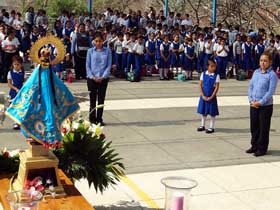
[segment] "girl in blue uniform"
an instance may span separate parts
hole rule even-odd
[[[155,35],[154,33],[150,33],[149,39],[150,40],[146,41],[145,48],[146,48],[145,61],[147,65],[147,75],[150,76],[152,75],[152,70],[155,65],[155,61],[156,47]]]
[[[23,69],[23,61],[21,57],[17,55],[15,55],[12,59],[12,68],[8,73],[7,79],[10,90],[9,92],[10,100],[13,100],[19,91],[22,87],[25,80],[25,73]],[[21,127],[16,123],[13,124],[13,129],[18,129]]]
[[[160,76],[160,80],[169,80],[168,76],[168,72],[170,67],[170,54],[171,56],[170,50],[170,46],[169,37],[168,35],[164,35],[163,40],[163,42],[160,46],[161,59],[160,60],[160,66],[159,70]]]
[[[71,45],[70,36],[73,31],[72,27],[71,26],[71,22],[69,19],[66,23],[66,27],[64,28],[62,34],[63,32],[64,44],[66,47],[66,53],[71,53]]]
[[[30,35],[31,44],[33,45],[40,37],[40,35],[39,28],[37,26],[33,26],[32,31],[32,33]]]
[[[158,71],[161,56],[160,51],[160,45],[162,44],[161,33],[159,30],[156,34],[156,52],[155,56],[156,68]]]
[[[171,44],[171,66],[174,74],[177,75],[178,75],[178,70],[180,66],[179,48],[180,48],[179,35],[174,35],[174,39],[172,43]]]
[[[193,46],[193,42],[191,38],[188,38],[187,43],[188,41],[188,43],[184,50],[185,55],[184,64],[184,68],[186,71],[186,79],[188,80],[192,80],[192,76],[195,66],[195,47]]]
[[[259,68],[259,61],[261,56],[265,49],[265,47],[263,43],[263,39],[260,39],[258,43],[255,47],[255,54],[256,56],[255,61],[256,59],[255,64],[255,69]]]
[[[216,96],[219,89],[219,85],[220,79],[219,75],[216,72],[216,64],[215,60],[209,58],[208,63],[208,70],[202,73],[200,79],[199,87],[200,93],[200,97],[197,112],[198,113],[202,115],[201,124],[200,128],[199,126],[197,130],[198,131],[205,131],[205,126],[207,115],[210,115],[210,125],[208,129],[206,129],[206,133],[213,133],[214,131],[215,116],[219,115],[217,100]]]
[[[253,69],[253,47],[252,40],[250,36],[249,37],[248,35],[247,40],[244,44],[243,42],[242,49],[242,55],[243,67],[246,72],[248,72],[248,71]]]

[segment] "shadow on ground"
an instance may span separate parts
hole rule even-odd
[[[117,204],[108,206],[94,206],[95,210],[164,210],[162,209],[158,209],[143,207],[140,204],[140,203],[132,201],[131,202],[127,201],[121,201]]]
[[[268,155],[275,156],[280,156],[280,150],[269,150],[267,153]]]

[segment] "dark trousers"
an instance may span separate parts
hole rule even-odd
[[[98,108],[97,110],[95,109],[96,105],[96,100],[98,101],[98,105],[100,105],[104,104],[106,93],[106,91],[108,84],[109,79],[104,79],[101,83],[97,83],[93,80],[92,79],[88,79],[87,82],[88,89],[90,97],[90,110],[89,119],[91,123],[96,123],[103,122],[103,117],[102,119],[103,113],[103,108]]]
[[[0,70],[0,82],[6,83],[7,81],[7,75],[9,71],[12,66],[12,60],[13,56],[18,55],[18,52],[13,53],[9,53],[3,52],[2,55],[3,56],[2,61],[3,64],[1,69]]]
[[[269,140],[269,135],[271,120],[272,115],[273,111],[273,105],[268,105],[270,106],[265,106],[257,108],[251,107],[250,108],[250,117],[251,137],[251,142],[252,148],[253,148],[262,152],[267,152],[268,148]]]
[[[82,78],[82,79],[86,79],[86,58],[83,58],[77,55],[77,53],[74,54],[75,68],[75,78],[78,80]]]

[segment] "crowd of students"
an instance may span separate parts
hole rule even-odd
[[[75,68],[76,79],[86,79],[85,63],[87,50],[94,45],[93,37],[97,31],[102,32],[104,39],[104,46],[112,49],[113,57],[112,74],[117,77],[128,78],[128,73],[133,74],[133,81],[140,81],[142,76],[150,76],[155,73],[159,73],[159,80],[170,80],[179,74],[183,74],[185,79],[189,80],[193,79],[193,71],[202,72],[207,69],[207,62],[209,58],[214,58],[217,63],[217,72],[222,79],[226,79],[228,73],[231,69],[234,76],[238,74],[238,70],[242,69],[250,76],[258,66],[260,56],[265,49],[270,50],[273,55],[273,70],[279,70],[280,64],[280,35],[276,35],[263,29],[257,31],[247,30],[238,26],[234,27],[230,26],[224,27],[219,23],[216,28],[211,25],[202,28],[194,25],[189,15],[171,12],[165,18],[161,9],[158,14],[152,6],[148,12],[134,11],[130,10],[126,13],[107,8],[106,12],[87,15],[83,13],[77,16],[64,10],[51,27],[45,10],[39,10],[36,14],[31,6],[25,14],[25,19],[19,12],[13,11],[9,12],[3,9],[0,14],[0,29],[1,57],[0,82],[6,82],[8,72],[11,67],[13,56],[21,54],[24,62],[28,60],[28,52],[33,43],[49,31],[63,40],[66,47],[67,56],[64,63],[52,67],[62,79],[65,66]]]

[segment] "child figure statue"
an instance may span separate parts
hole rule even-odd
[[[64,120],[74,114],[79,109],[79,105],[69,90],[51,69],[51,66],[59,62],[64,58],[65,52],[65,48],[59,39],[53,36],[48,36],[38,40],[33,46],[31,50],[30,55],[33,61],[38,64],[34,71],[13,100],[6,112],[6,114],[21,126],[21,130],[24,135],[48,147],[53,147],[60,146],[62,138],[61,133],[61,125]],[[54,60],[50,61],[50,49],[44,46],[48,46],[50,44],[56,47],[58,54]]]

